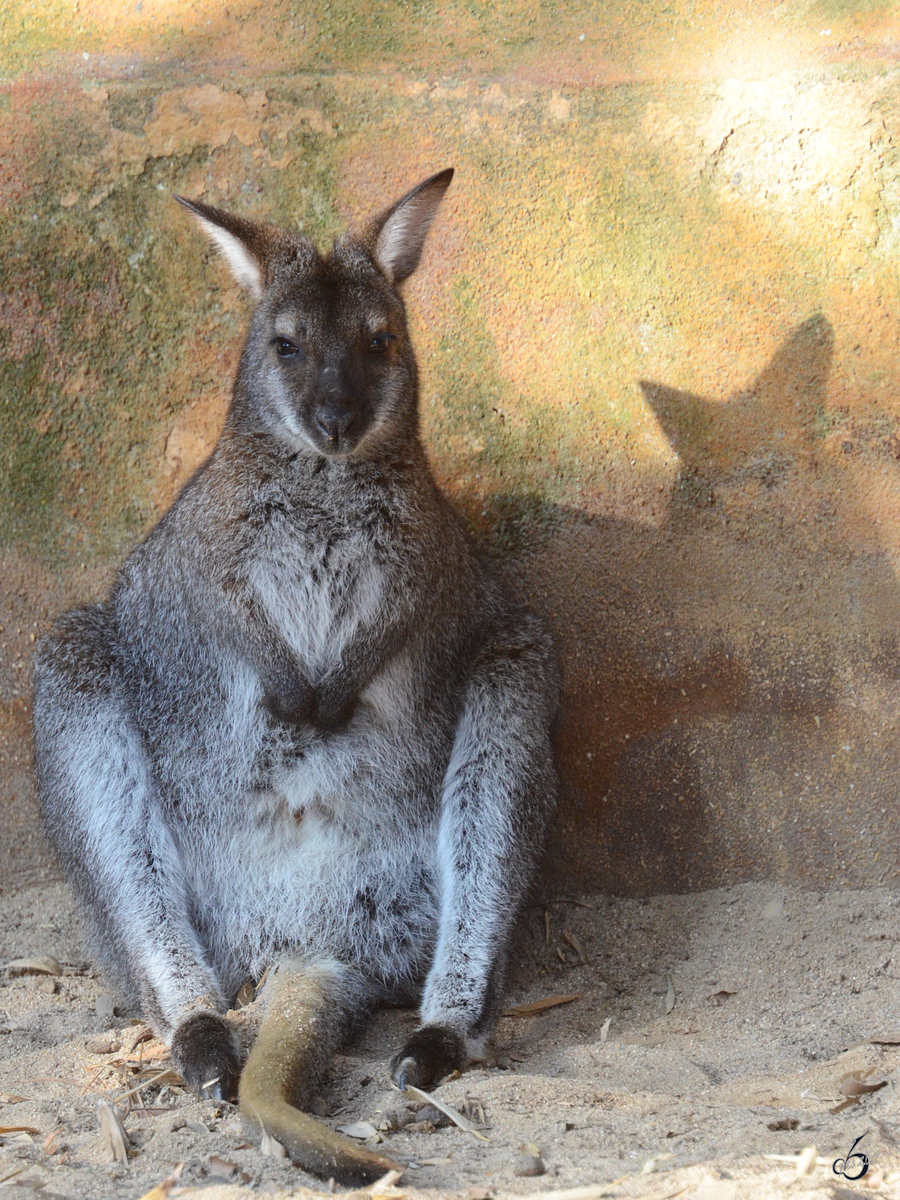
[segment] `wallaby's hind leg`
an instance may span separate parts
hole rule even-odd
[[[444,786],[438,846],[441,912],[435,957],[426,982],[421,1010],[422,1025],[390,1063],[397,1086],[427,1086],[481,1054],[499,1012],[509,939],[540,850],[547,820],[555,804],[557,787],[549,732],[556,709],[557,680],[548,638],[535,618],[520,613],[479,656],[471,676]]]
[[[137,1002],[160,1036],[171,1040],[173,1054],[190,1088],[220,1098],[230,1097],[236,1086],[238,1062],[235,1034],[217,1011],[228,1006],[190,917],[190,903],[180,853],[165,818],[142,740],[131,719],[112,645],[114,641],[110,615],[102,605],[68,613],[41,646],[36,659],[34,713],[37,779],[45,824],[91,924],[92,939],[103,965]]]
[[[371,1182],[393,1169],[402,1169],[398,1164],[351,1141],[301,1110],[309,1104],[313,1087],[321,1080],[344,1028],[347,1012],[358,1008],[358,990],[353,974],[334,962],[310,964],[283,962],[265,987],[263,1001],[267,1006],[251,1053],[240,1080],[239,1103],[244,1118],[255,1130],[280,1142],[293,1162],[316,1175],[349,1185]]]

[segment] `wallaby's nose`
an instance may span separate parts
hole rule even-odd
[[[315,422],[317,427],[330,442],[337,443],[346,435],[353,425],[355,419],[353,411],[340,401],[330,400],[319,406],[315,415]]]

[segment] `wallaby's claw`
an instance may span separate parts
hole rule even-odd
[[[224,1018],[213,1012],[204,1010],[194,1013],[179,1025],[172,1039],[171,1053],[182,1074],[186,1086],[201,1096],[219,1101],[233,1101],[237,1098],[238,1082],[240,1071],[235,1032]]]
[[[201,1097],[211,1099],[218,1102],[222,1101],[235,1102],[237,1097],[237,1089],[234,1081],[230,1076],[224,1084],[221,1077],[215,1077],[202,1085],[198,1093]]]
[[[391,1061],[390,1069],[393,1080],[402,1091],[408,1086],[426,1088],[437,1083],[448,1074],[464,1069],[468,1057],[463,1039],[456,1031],[435,1025],[423,1027],[414,1033],[403,1048]]]
[[[408,1086],[421,1087],[419,1067],[415,1059],[411,1056],[405,1056],[401,1060],[399,1056],[391,1062],[391,1075],[398,1088],[404,1092]]]

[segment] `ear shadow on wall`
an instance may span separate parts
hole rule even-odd
[[[551,895],[599,886],[624,895],[689,891],[757,878],[868,885],[900,868],[899,838],[890,821],[900,735],[884,731],[874,752],[859,690],[897,685],[900,598],[888,555],[859,548],[851,533],[863,519],[872,524],[862,476],[830,440],[823,418],[835,336],[827,319],[817,314],[794,330],[750,388],[723,402],[647,382],[640,385],[682,464],[662,523],[654,526],[543,507],[539,517],[505,499],[507,517],[498,533],[526,543],[517,568],[556,631],[566,681],[557,747],[565,790],[542,885]],[[894,451],[872,437],[865,453],[889,456],[900,484]],[[872,875],[872,834],[878,838],[880,868]]]
[[[834,347],[834,331],[823,314],[815,314],[802,324],[779,349],[748,391],[739,393],[727,402],[714,401],[649,381],[639,382],[643,395],[657,417],[671,445],[681,460],[680,490],[688,500],[686,510],[690,513],[692,493],[712,504],[714,488],[743,487],[757,483],[766,488],[778,487],[792,471],[803,470],[798,458],[813,445],[816,417],[824,410]],[[676,520],[681,506],[673,504],[672,518]]]

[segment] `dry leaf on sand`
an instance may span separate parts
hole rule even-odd
[[[142,1196],[139,1200],[167,1200],[178,1181],[183,1170],[184,1162],[178,1164],[170,1175],[164,1180]]]
[[[480,1132],[472,1121],[433,1095],[409,1084],[403,1093],[432,1105],[442,1112],[458,1127],[487,1143],[490,1139]]]
[[[127,1163],[127,1156],[128,1136],[119,1114],[115,1108],[104,1099],[99,1099],[98,1104],[98,1113],[102,1136],[115,1161],[123,1163]]]
[[[514,1006],[504,1011],[502,1015],[510,1017],[524,1017],[538,1014],[554,1007],[570,1003],[581,999],[580,994],[566,994],[550,996],[536,1001]]]
[[[10,961],[4,966],[10,977],[32,974],[45,974],[53,976],[61,976],[63,972],[59,962],[51,956],[42,957],[23,958]]]

